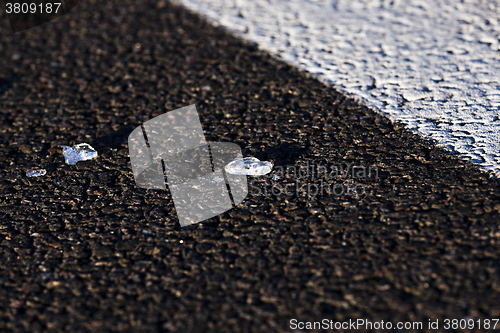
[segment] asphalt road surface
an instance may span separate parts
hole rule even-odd
[[[470,163],[465,162],[341,94],[181,8],[161,1],[85,1],[55,22],[12,35],[6,15],[2,14],[0,37],[0,220],[0,332],[291,332],[290,320],[309,321],[327,319],[335,322],[362,319],[388,322],[423,322],[439,319],[439,330],[444,331],[444,319],[471,319],[478,320],[499,318],[500,196],[499,182]],[[375,176],[345,174],[327,181],[338,186],[331,193],[315,191],[327,175],[282,175],[274,180],[266,177],[249,178],[250,194],[237,208],[199,224],[180,228],[169,192],[140,189],[134,183],[127,147],[128,133],[148,119],[190,104],[196,104],[207,140],[239,143],[244,155],[274,162],[275,167],[323,166],[329,170],[358,166],[379,170]],[[100,153],[97,159],[66,166],[61,146],[89,142]],[[26,178],[26,170],[45,167],[47,175],[37,178]],[[278,193],[287,183],[292,193]],[[355,186],[359,194],[340,190]]]

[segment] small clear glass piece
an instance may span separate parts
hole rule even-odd
[[[86,143],[82,143],[72,146],[74,147],[63,146],[63,152],[65,159],[65,164],[73,165],[80,161],[90,160],[97,157],[97,153],[93,147]]]
[[[273,166],[271,162],[265,161],[261,161],[254,157],[244,157],[246,158],[236,160],[230,163],[225,166],[225,171],[230,174],[236,175],[240,175],[259,176],[267,174],[272,170]]]
[[[29,177],[37,177],[46,175],[46,170],[44,169],[39,169],[37,170],[33,170],[26,172],[26,176]]]

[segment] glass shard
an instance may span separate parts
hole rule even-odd
[[[63,146],[63,152],[65,159],[65,164],[73,165],[80,161],[90,160],[97,157],[97,153],[93,147],[86,143],[82,143],[71,147],[67,146]]]
[[[242,175],[259,176],[264,175],[271,172],[273,166],[271,162],[265,161],[261,161],[254,157],[244,157],[246,158],[236,160],[232,162],[225,166],[225,171],[230,174],[237,175]]]
[[[46,174],[46,170],[44,169],[40,169],[36,170],[33,170],[26,172],[26,176],[29,177],[37,177],[42,176]]]

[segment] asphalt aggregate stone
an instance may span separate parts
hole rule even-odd
[[[0,332],[287,332],[292,318],[304,321],[327,319],[338,321],[361,318],[394,322],[450,318],[499,318],[500,182],[467,162],[324,85],[177,5],[162,1],[87,1],[81,1],[71,12],[47,24],[15,34],[11,33],[5,13],[1,13],[0,56]],[[245,201],[230,211],[199,224],[180,228],[169,192],[142,189],[135,186],[128,153],[127,136],[135,128],[157,115],[195,103],[208,141],[229,141],[241,145],[243,155],[274,163],[270,175],[249,178],[249,194]],[[87,141],[99,153],[95,159],[66,166],[61,147]],[[327,175],[307,173],[308,167],[343,170],[330,181],[341,185],[322,193],[313,194]],[[42,167],[48,171],[44,177],[26,177],[26,170]],[[377,174],[352,173],[352,166],[370,167]],[[277,193],[288,183],[291,195]]]

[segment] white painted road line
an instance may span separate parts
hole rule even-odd
[[[247,39],[257,42],[261,48],[302,69],[318,75],[318,78],[383,113],[393,120],[400,120],[410,128],[430,137],[442,145],[478,163],[484,168],[500,176],[500,92],[499,88],[500,68],[500,2],[485,0],[465,0],[460,3],[454,0],[421,1],[417,0],[257,0],[176,0],[181,4],[232,30]]]

